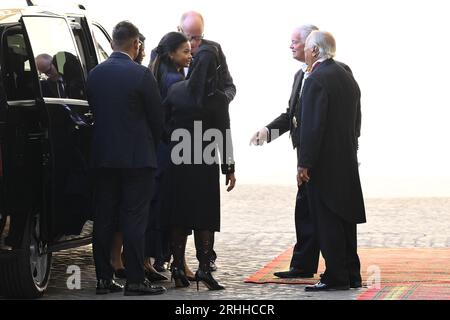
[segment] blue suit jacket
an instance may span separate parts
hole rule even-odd
[[[91,158],[91,167],[96,168],[134,168],[157,167],[156,152],[156,146],[161,137],[163,125],[163,112],[160,94],[156,81],[149,69],[134,62],[125,54],[115,51],[107,60],[93,69],[88,78],[87,90],[89,103],[93,109],[94,119],[94,125]]]

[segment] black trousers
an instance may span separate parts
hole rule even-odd
[[[327,207],[321,198],[321,190],[312,179],[306,184],[306,188],[317,235],[320,249],[325,260],[326,269],[321,281],[324,283],[332,285],[345,285],[355,281],[361,281],[360,270],[360,261],[357,252],[357,225],[345,220]]]
[[[319,264],[319,244],[315,230],[315,225],[312,218],[307,195],[305,183],[298,188],[295,206],[295,233],[297,237],[297,243],[295,244],[290,266],[292,268],[301,269],[305,271],[305,273],[317,273],[317,269]]]
[[[291,268],[301,269],[305,271],[305,273],[317,273],[319,258],[319,245],[312,216],[310,210],[305,184],[304,184],[298,188],[296,200],[295,213],[296,241],[297,241],[294,247],[293,254],[290,265]]]
[[[93,239],[93,250],[97,279],[112,279],[114,270],[111,265],[110,259],[113,235],[118,230],[123,232],[123,247],[127,279],[127,283],[140,283],[144,281],[144,251],[145,233],[149,212],[149,207],[152,191],[154,169],[147,168],[139,169],[97,169],[95,173],[95,187],[94,198],[95,204]]]

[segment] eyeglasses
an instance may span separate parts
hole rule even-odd
[[[180,30],[187,38],[189,42],[194,41],[200,41],[204,39],[204,35],[203,34],[201,35],[194,36],[190,35],[185,32],[184,31],[184,30],[180,28]]]
[[[204,35],[199,35],[201,36],[187,36],[189,42],[194,41],[201,41],[204,37]]]

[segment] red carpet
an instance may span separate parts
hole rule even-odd
[[[363,280],[363,284],[366,288],[358,298],[359,299],[450,299],[450,248],[360,248],[358,252],[361,260],[361,272]],[[273,276],[273,272],[288,270],[292,252],[292,247],[284,252],[260,270],[244,281],[250,283],[313,284],[319,280],[318,276],[325,270],[323,258],[320,261],[318,273],[314,279],[280,279]],[[367,290],[367,286],[372,287]]]

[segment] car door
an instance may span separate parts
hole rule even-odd
[[[81,62],[80,53],[66,17],[55,15],[22,16],[22,23],[31,49],[33,69],[37,72],[39,81],[39,93],[38,100],[42,111],[41,125],[45,133],[45,142],[42,147],[43,183],[44,212],[51,242],[66,236],[79,236],[86,222],[92,219],[92,190],[89,178],[88,164],[92,131],[92,113],[86,97],[86,69]]]

